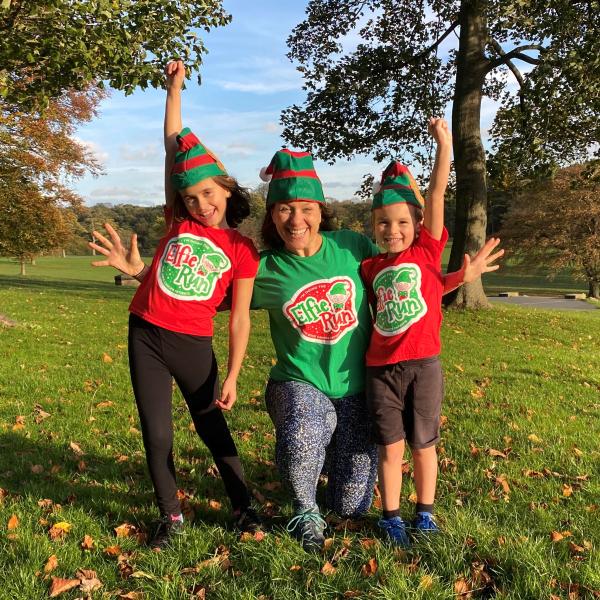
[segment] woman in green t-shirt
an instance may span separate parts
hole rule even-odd
[[[316,502],[316,487],[324,465],[328,474],[327,507],[343,517],[356,517],[369,509],[376,475],[376,449],[370,439],[369,419],[364,398],[364,357],[370,337],[371,319],[366,292],[359,275],[360,261],[379,252],[369,239],[352,231],[329,231],[330,214],[310,154],[279,150],[265,173],[272,176],[267,197],[267,211],[262,231],[267,250],[262,253],[253,295],[252,307],[267,309],[277,361],[271,372],[265,395],[267,408],[276,428],[276,461],[282,478],[292,491],[295,514],[287,528],[308,549],[323,546],[325,524]]]

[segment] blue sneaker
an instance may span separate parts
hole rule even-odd
[[[427,533],[439,533],[439,528],[434,519],[432,514],[428,512],[419,512],[414,519],[411,524],[411,529],[416,533],[420,532]]]
[[[406,530],[406,524],[401,517],[397,516],[386,519],[383,518],[378,521],[378,526],[385,531],[386,536],[394,545],[405,548],[410,545],[409,539]]]
[[[325,542],[324,531],[327,525],[317,509],[312,510],[310,509],[299,513],[290,520],[287,526],[287,531],[295,538],[300,541],[305,551],[317,550],[321,550]]]

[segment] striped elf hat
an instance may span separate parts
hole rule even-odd
[[[321,183],[314,169],[312,156],[307,152],[295,152],[288,149],[281,149],[275,153],[268,167],[261,169],[260,176],[263,181],[269,182],[266,206],[269,207],[278,202],[310,201],[325,204],[325,199]]]
[[[425,202],[412,175],[406,166],[396,161],[392,161],[383,172],[381,179],[381,183],[374,186],[374,195],[372,205],[372,209],[374,209],[397,203],[406,203],[411,204],[420,208],[424,207]]]
[[[227,176],[224,166],[212,152],[205,147],[189,128],[184,128],[177,137],[178,148],[171,172],[171,182],[177,191],[191,186],[213,176]]]

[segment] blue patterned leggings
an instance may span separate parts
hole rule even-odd
[[[328,477],[327,507],[343,517],[354,517],[366,512],[371,504],[377,466],[377,450],[370,437],[370,422],[363,394],[331,399],[309,384],[295,381],[280,382],[269,379],[265,394],[267,409],[276,429],[276,461],[281,478],[292,491],[294,507],[297,512],[316,508],[316,490],[319,477],[325,464]]]

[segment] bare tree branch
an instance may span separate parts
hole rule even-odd
[[[541,64],[542,61],[538,58],[530,57],[522,52],[526,50],[535,50],[539,51],[544,50],[542,46],[535,44],[530,45],[525,45],[513,49],[507,53],[503,51],[498,53],[501,55],[496,59],[489,62],[487,69],[488,72],[503,64],[508,65],[508,61],[515,59],[521,60],[530,64],[536,65]],[[493,47],[498,51],[499,48]],[[492,40],[492,46],[494,43]]]
[[[505,63],[514,75],[520,86],[522,88],[524,84],[524,79],[522,74],[510,59],[506,59],[507,53],[505,52],[497,41],[492,39],[490,43],[499,56],[505,59]]]

